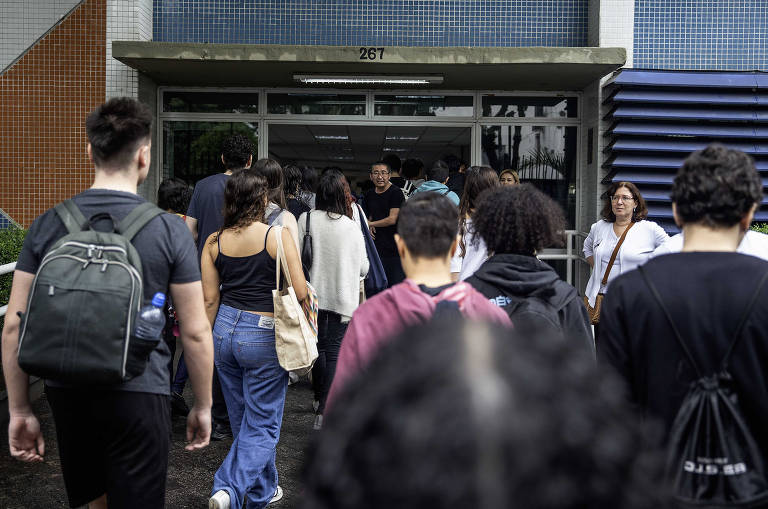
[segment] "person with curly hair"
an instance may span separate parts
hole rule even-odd
[[[752,159],[742,152],[714,144],[690,155],[676,174],[672,188],[673,216],[685,235],[682,252],[654,257],[637,270],[618,276],[611,285],[602,312],[600,337],[597,346],[599,359],[616,370],[628,389],[626,395],[648,419],[658,419],[668,434],[693,382],[701,377],[721,373],[723,356],[761,279],[768,271],[768,261],[736,252],[762,199],[762,182]],[[728,363],[728,369],[745,424],[751,432],[764,459],[768,455],[768,326],[768,286],[764,284]],[[673,324],[698,366],[699,374],[689,361],[673,330]],[[664,312],[646,281],[650,281],[668,312]]]
[[[488,258],[488,253],[484,241],[477,235],[473,228],[472,217],[479,203],[479,198],[484,191],[500,186],[496,171],[486,166],[472,166],[465,173],[464,190],[459,205],[459,233],[460,237],[458,248],[451,261],[451,272],[456,280],[464,280],[473,274]]]
[[[204,299],[207,316],[213,330],[215,365],[219,375],[234,438],[230,451],[215,475],[209,507],[213,509],[241,508],[245,501],[247,507],[262,507],[282,497],[282,490],[278,485],[275,455],[280,432],[289,374],[279,364],[275,345],[273,291],[275,287],[278,238],[280,234],[294,292],[300,301],[307,297],[307,287],[297,249],[287,228],[276,228],[264,223],[265,210],[269,202],[269,190],[267,179],[252,170],[242,170],[232,174],[226,184],[222,227],[206,239],[201,262]]]
[[[646,220],[648,213],[645,201],[637,187],[632,182],[614,182],[607,191],[601,220],[593,224],[583,246],[583,253],[593,270],[586,286],[585,295],[590,307],[599,309],[598,302],[603,299],[597,295],[604,295],[610,283],[621,274],[629,272],[648,260],[655,249],[666,242],[670,236],[655,222]],[[610,261],[617,244],[619,249],[612,265]],[[595,324],[595,336],[599,341],[599,326]],[[618,244],[623,237],[623,242]]]
[[[197,244],[198,258],[202,257],[205,241],[211,234],[219,230],[223,221],[222,211],[224,204],[224,192],[227,181],[234,172],[241,169],[250,168],[253,161],[254,146],[250,139],[242,134],[235,134],[225,139],[222,145],[221,158],[225,171],[207,177],[197,182],[187,212],[185,221]],[[214,369],[213,382],[213,404],[212,408],[213,426],[210,439],[215,441],[223,440],[232,436],[230,424],[225,403],[216,369]]]
[[[474,215],[475,234],[482,238],[491,256],[467,281],[492,302],[507,311],[517,330],[524,334],[544,333],[563,336],[581,345],[594,357],[595,347],[588,315],[575,288],[561,280],[552,267],[535,257],[543,248],[562,246],[565,221],[561,207],[529,183],[513,187],[502,186],[485,193]],[[471,182],[468,176],[467,185]]]
[[[596,368],[593,358],[578,345],[545,336],[534,338],[484,323],[461,321],[434,322],[408,330],[383,348],[365,371],[347,387],[309,454],[304,470],[304,509],[497,509],[501,508],[550,509],[608,508],[615,509],[656,509],[667,507],[661,480],[662,459],[659,451],[629,406],[623,400],[616,376]]]

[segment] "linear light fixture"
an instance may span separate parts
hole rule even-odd
[[[314,137],[318,140],[348,140],[349,138],[348,136],[344,135],[317,135]]]
[[[413,141],[418,140],[418,136],[386,136],[385,138],[386,140],[405,141]]]
[[[443,84],[443,76],[438,75],[428,76],[415,76],[403,75],[397,76],[381,75],[313,75],[293,74],[294,80],[307,84],[345,84],[349,85],[362,84],[395,85],[418,85]]]

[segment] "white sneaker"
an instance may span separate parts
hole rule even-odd
[[[223,490],[218,490],[209,500],[208,505],[209,509],[230,509],[230,498],[229,493]]]
[[[277,502],[282,499],[283,495],[283,490],[278,484],[278,486],[272,498],[268,504],[269,504]]]
[[[321,430],[322,429],[323,421],[323,415],[321,414],[317,414],[314,421],[313,425],[313,429],[317,431]]]

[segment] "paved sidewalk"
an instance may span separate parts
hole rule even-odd
[[[7,424],[3,424],[0,437],[0,508],[11,509],[34,509],[68,507],[60,467],[52,417],[44,395],[34,403],[34,409],[40,420],[46,442],[46,461],[41,464],[26,464],[11,458],[8,451]],[[173,441],[170,453],[166,505],[170,508],[207,508],[207,500],[212,486],[213,474],[227,454],[231,441],[215,442],[202,451],[191,453],[184,450],[185,431],[183,419],[175,419],[173,424]],[[300,507],[300,476],[305,450],[312,436],[312,393],[308,383],[303,382],[289,387],[277,458],[280,482],[285,494],[283,500],[269,507],[277,509],[291,509]],[[192,395],[184,393],[189,400]]]

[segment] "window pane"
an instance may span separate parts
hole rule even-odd
[[[375,115],[388,116],[460,116],[469,117],[473,116],[473,96],[409,95],[374,95],[374,107]]]
[[[483,164],[493,167],[497,172],[510,168],[518,172],[521,182],[531,183],[551,197],[564,208],[569,229],[575,226],[576,173],[577,161],[577,128],[551,125],[542,126],[526,125],[504,125],[502,126],[482,126],[482,156]]]
[[[268,113],[275,114],[320,115],[365,115],[366,95],[315,94],[295,93],[270,93],[267,100],[268,106]]]
[[[163,123],[164,144],[163,149],[163,176],[168,177],[178,177],[190,183],[194,183],[206,176],[225,171],[221,161],[221,150],[223,141],[232,134],[243,134],[251,140],[254,146],[254,159],[258,143],[258,129],[256,124],[236,122],[202,122],[168,121]]]
[[[482,99],[482,109],[481,116],[486,117],[551,118],[577,118],[577,97],[525,97],[484,95]]]
[[[163,112],[189,112],[212,113],[258,113],[258,93],[231,93],[209,92],[174,92],[168,91],[163,93]]]

